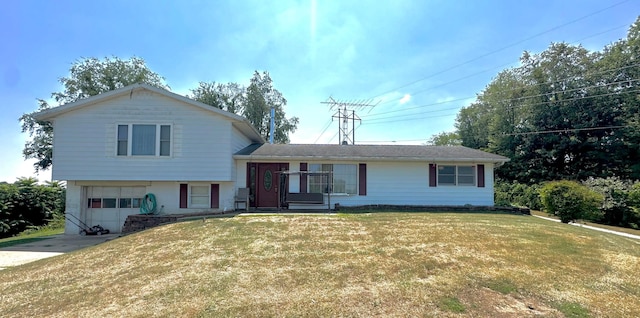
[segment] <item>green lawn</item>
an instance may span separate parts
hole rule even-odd
[[[127,236],[79,251],[0,271],[0,315],[19,317],[37,316],[218,317],[400,316],[407,317],[640,317],[640,241],[531,217],[505,214],[457,213],[374,213],[368,214],[325,215],[240,216],[176,223]]]
[[[5,247],[13,246],[14,245],[28,243],[43,240],[50,238],[50,236],[64,233],[64,228],[58,228],[54,229],[50,228],[40,230],[26,234],[20,235],[13,237],[0,239],[0,248]]]

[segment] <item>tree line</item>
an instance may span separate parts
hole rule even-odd
[[[614,177],[638,180],[640,176],[640,18],[630,28],[626,37],[607,46],[600,51],[590,51],[581,46],[564,43],[552,43],[544,52],[533,54],[525,51],[520,58],[520,66],[503,70],[490,82],[473,103],[461,109],[456,118],[456,132],[435,135],[431,142],[460,143],[465,146],[506,156],[512,160],[495,171],[499,179],[527,184],[535,184],[545,181],[566,179],[573,180]]]

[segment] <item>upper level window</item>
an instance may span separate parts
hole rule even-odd
[[[353,164],[309,164],[309,172],[333,172],[329,175],[323,174],[314,175],[314,174],[309,175],[308,180],[308,188],[310,193],[328,193],[326,192],[336,193],[357,194],[357,165]]]
[[[475,166],[458,166],[438,165],[438,185],[449,185],[470,186],[474,186],[476,178],[476,171]]]
[[[170,156],[171,152],[171,125],[141,124],[128,124],[126,125],[118,125],[117,130],[117,156]]]

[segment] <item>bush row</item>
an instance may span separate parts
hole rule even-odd
[[[581,183],[566,180],[549,182],[541,184],[527,185],[515,182],[497,181],[495,188],[495,205],[528,207],[535,210],[544,210],[549,213],[558,216],[564,222],[582,219],[598,223],[629,227],[638,229],[640,225],[640,182],[625,181],[614,177],[608,178],[591,178]]]
[[[56,220],[58,224],[63,217],[65,202],[65,189],[61,184],[54,182],[43,185],[37,183],[38,181],[32,178],[22,178],[11,184],[4,182],[0,182],[0,238],[9,237],[30,229],[47,225],[53,220]]]

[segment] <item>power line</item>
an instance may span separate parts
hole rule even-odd
[[[325,127],[320,134],[316,139],[314,142],[315,145],[318,141],[326,131],[331,125],[331,124],[333,121],[334,120],[329,120]]]
[[[361,116],[363,118],[373,117],[391,113],[399,112],[426,107],[450,103],[458,101],[461,101],[473,98],[477,98],[477,94],[476,96],[472,96],[461,98],[440,102],[433,103],[420,105],[401,109],[365,115]],[[604,73],[627,69],[630,68],[640,66],[640,63],[634,64],[617,68],[601,70],[588,73],[582,77],[586,77]],[[577,78],[574,76],[561,79],[552,80],[544,82],[531,85],[531,87],[537,87],[543,85],[551,84]],[[523,88],[514,88],[501,91],[502,92],[509,92],[522,89]],[[489,95],[483,94],[482,96],[491,96]]]
[[[408,110],[423,108],[423,107],[439,105],[451,103],[458,101],[462,101],[473,98],[477,98],[477,96],[469,96],[467,97],[459,98],[446,101],[420,105],[412,107],[405,108],[367,115],[363,115],[362,118],[366,118],[389,114],[391,113],[404,112]],[[640,63],[634,64],[616,68],[597,71],[589,73],[582,77],[586,77],[598,74],[622,70],[633,67],[640,66]],[[576,78],[574,75],[566,78],[539,83],[529,86],[531,87],[535,87],[547,84],[550,84]],[[628,80],[610,83],[603,85],[596,85],[579,88],[577,90],[598,87],[603,87],[619,83],[624,83],[628,81],[635,81],[638,79]],[[523,89],[520,87],[516,88],[500,91],[503,92],[509,92]],[[404,115],[399,115],[396,117],[409,116],[414,116],[416,113]],[[445,110],[459,108],[459,107],[443,109]],[[510,101],[508,100],[499,100],[498,102]],[[524,98],[534,97],[532,96],[520,97]],[[396,116],[383,117],[386,118],[392,118]],[[373,120],[377,120],[382,118],[374,118]],[[544,94],[534,96],[544,96]],[[511,101],[518,100],[516,99],[511,99]],[[492,96],[490,95],[481,95],[484,96]]]
[[[528,132],[513,133],[505,134],[498,134],[496,135],[509,136],[527,135],[534,134],[538,134],[557,133],[566,132],[587,131],[613,129],[623,128],[630,127],[627,125],[619,125],[615,126],[599,127],[577,128],[571,128],[551,130],[536,131]]]
[[[595,95],[578,97],[570,99],[550,101],[533,104],[522,105],[506,107],[505,109],[510,109],[519,107],[530,106],[534,106],[551,103],[570,101],[576,99],[588,98],[590,97],[609,96],[615,94],[619,94],[620,92],[614,93],[608,93],[605,95]],[[424,112],[407,114],[390,116],[378,118],[371,119],[366,123],[374,122],[385,119],[405,117],[409,117],[422,114],[429,113],[439,112],[459,108],[459,107],[428,111]],[[638,81],[636,78],[632,80],[627,80],[616,82],[609,83],[604,85],[597,85],[582,87],[574,89],[556,92],[559,93],[566,93],[574,91],[577,91],[594,88],[603,88],[612,85],[624,83]],[[504,99],[495,101],[495,103],[501,103],[519,101],[537,97],[543,97],[548,95],[550,93],[544,93],[542,94],[532,95],[509,99]]]
[[[507,107],[504,109],[508,109],[519,108],[529,106],[538,106],[552,104],[550,103],[568,102],[585,99],[598,97],[602,97],[616,95],[624,93],[631,93],[640,92],[640,89],[636,90],[622,92],[618,92],[602,94],[586,96],[578,97],[564,100],[550,101],[532,104],[529,104]],[[385,121],[379,121],[371,123],[371,120],[361,125],[376,125],[385,123],[389,123],[407,121],[411,121],[415,120],[433,118],[453,116],[459,113],[453,113],[451,114],[447,114],[435,116],[428,116],[416,117],[408,119],[401,119]],[[389,118],[395,118],[394,116]]]
[[[417,91],[408,94],[411,96],[414,96],[418,94],[451,84],[465,79],[497,69],[518,62],[517,60],[512,62],[506,63],[493,67],[484,70],[468,75],[455,79],[451,81],[440,84]],[[579,43],[584,40],[592,37],[612,31],[618,29],[628,26],[625,24],[607,30],[596,33],[580,39],[569,44],[574,44]],[[380,105],[387,104],[396,100],[388,100],[390,101],[381,102]],[[597,74],[598,72],[592,73]]]
[[[577,128],[571,128],[551,130],[546,130],[526,132],[505,134],[491,134],[494,136],[505,136],[528,135],[537,134],[560,133],[570,132],[585,131],[590,131],[612,129],[626,128],[631,127],[628,125],[619,125],[615,126],[601,126],[597,127]],[[361,141],[364,143],[401,142],[407,142],[426,141],[430,138],[413,139],[391,140],[371,140]]]
[[[454,65],[450,67],[409,83],[405,84],[376,96],[373,98],[379,97],[397,90],[414,84],[444,73],[457,68],[463,66],[512,47],[516,45],[527,41],[545,34],[556,30],[566,26],[577,22],[602,12],[630,1],[631,0],[625,0],[599,10],[557,26],[551,28],[542,32],[535,34],[524,39],[520,40],[501,48],[479,56],[458,64]]]

